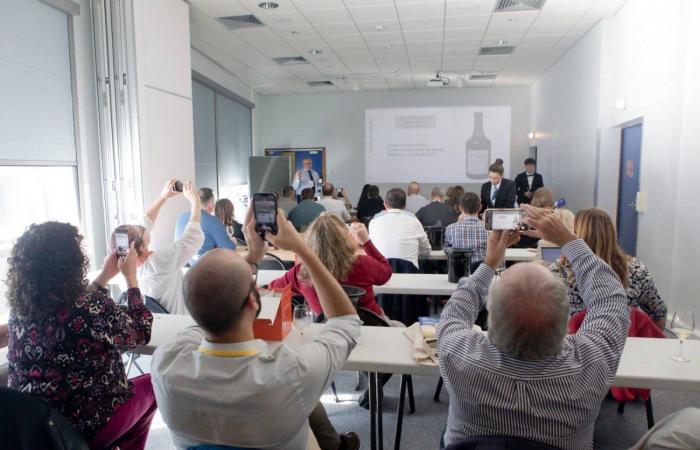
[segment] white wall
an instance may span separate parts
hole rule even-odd
[[[522,170],[522,161],[528,156],[530,115],[530,87],[504,88],[426,89],[406,91],[374,91],[331,94],[314,94],[257,96],[254,132],[257,137],[254,146],[254,154],[262,155],[266,147],[286,147],[325,146],[327,153],[327,177],[336,187],[348,188],[351,202],[356,203],[364,181],[364,110],[370,108],[456,106],[511,106],[511,126],[512,130],[511,151],[511,167],[506,167],[506,172],[514,175]],[[432,186],[425,184],[421,191],[428,197]],[[478,192],[479,185],[465,185],[465,189]],[[394,186],[379,185],[382,192]]]
[[[189,28],[189,7],[183,0],[150,0],[146,1],[133,1],[134,15],[134,40],[136,51],[137,67],[139,130],[143,186],[143,200],[146,207],[155,199],[168,179],[194,180],[195,172],[193,132],[192,95]],[[155,249],[172,242],[176,217],[181,212],[188,209],[186,200],[178,196],[163,207],[152,235],[151,247]]]

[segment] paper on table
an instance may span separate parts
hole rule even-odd
[[[268,320],[273,323],[279,309],[282,297],[279,295],[274,295],[274,293],[269,293],[261,296],[261,311],[257,319]]]

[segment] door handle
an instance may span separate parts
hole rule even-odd
[[[628,206],[633,208],[636,209],[636,204],[634,201],[633,203],[629,203]]]

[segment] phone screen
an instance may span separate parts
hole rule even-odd
[[[272,194],[254,194],[253,200],[253,205],[256,225],[256,229],[258,232],[271,231],[276,234],[277,228],[277,208],[276,197]]]
[[[521,222],[524,214],[524,211],[517,209],[511,210],[491,210],[487,212],[491,215],[490,220],[486,220],[488,226],[487,229],[496,230],[516,230],[522,228]]]
[[[126,255],[129,249],[129,239],[128,232],[124,231],[116,231],[115,234],[116,253],[119,255]]]

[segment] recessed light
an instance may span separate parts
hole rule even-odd
[[[322,50],[314,49],[309,51],[310,54],[315,55],[322,54]]]
[[[496,46],[501,47],[509,45],[507,40],[500,40],[496,42]]]
[[[614,103],[614,105],[616,109],[621,111],[626,109],[627,108],[627,104],[626,99],[622,98],[618,98]]]
[[[291,30],[290,34],[291,33],[293,35],[298,35],[300,32],[296,30]]]
[[[265,1],[258,4],[258,6],[262,9],[274,9],[278,7],[279,5],[278,3],[271,1]]]
[[[375,31],[378,32],[380,32],[384,30],[384,27],[382,25],[378,25],[375,27]]]
[[[534,131],[532,131],[528,133],[528,138],[532,140],[533,139],[534,139],[536,135]]]

